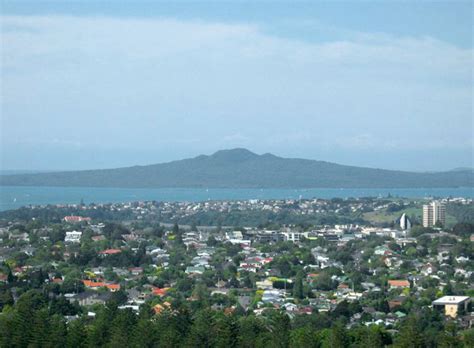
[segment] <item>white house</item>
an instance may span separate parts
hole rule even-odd
[[[226,232],[225,235],[226,239],[230,241],[231,240],[243,240],[243,235],[241,231],[228,231],[230,232]]]
[[[304,234],[297,232],[283,232],[282,234],[284,238],[285,241],[290,241],[294,243],[295,242],[299,242],[301,237]]]
[[[82,237],[82,232],[76,231],[70,231],[66,232],[65,240],[63,240],[67,243],[80,243],[81,235]]]

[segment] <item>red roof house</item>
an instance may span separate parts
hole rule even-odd
[[[104,256],[118,254],[122,252],[122,250],[118,249],[107,249],[102,251],[101,252],[100,250],[99,255],[103,255]]]
[[[409,288],[410,286],[410,285],[409,281],[405,280],[390,280],[389,279],[388,284],[390,287],[390,289],[403,288]]]

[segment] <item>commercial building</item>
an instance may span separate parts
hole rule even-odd
[[[455,318],[459,315],[461,315],[467,311],[470,301],[470,297],[466,296],[444,296],[432,302],[434,308],[443,309],[446,316],[451,316],[449,317]]]
[[[423,206],[423,227],[432,227],[439,223],[443,226],[445,225],[445,213],[446,209],[443,203],[436,201],[434,201],[429,204]]]

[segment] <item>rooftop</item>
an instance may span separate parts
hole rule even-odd
[[[465,301],[470,299],[470,297],[468,296],[444,296],[440,298],[434,301],[433,300],[433,305],[438,305],[455,304],[459,304],[465,302]]]

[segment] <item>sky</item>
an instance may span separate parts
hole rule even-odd
[[[473,166],[473,6],[471,1],[327,1],[231,1],[207,2],[185,1],[18,1],[1,0],[0,93],[1,101],[0,170],[62,170],[107,168],[158,163],[212,153],[216,150],[243,147],[260,154],[269,152],[280,156],[314,159],[359,166],[420,171],[438,171]]]

